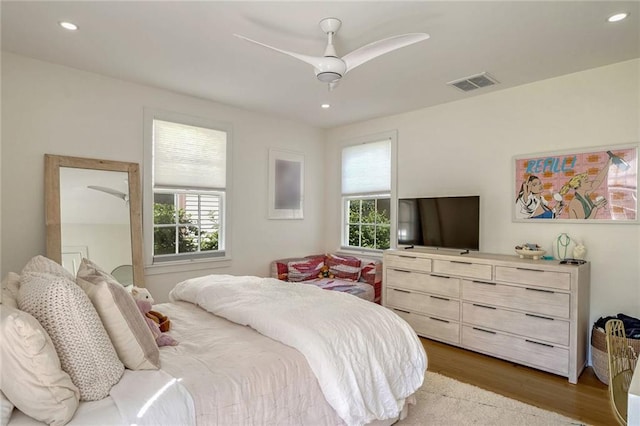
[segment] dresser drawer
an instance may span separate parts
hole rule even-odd
[[[395,309],[391,309],[397,314],[410,324],[417,334],[423,336],[456,344],[459,344],[460,340],[460,329],[458,321],[450,321],[418,314],[406,311]]]
[[[567,348],[546,344],[532,340],[503,334],[463,325],[462,330],[462,345],[468,348],[542,369],[564,375],[568,375],[569,365],[569,353]]]
[[[451,275],[484,280],[492,280],[492,269],[491,265],[481,264],[465,261],[457,261],[433,260],[432,269],[434,273],[439,273],[447,275]]]
[[[385,256],[384,261],[386,267],[404,269],[426,272],[431,272],[431,259],[422,258],[414,255],[408,254],[394,254]]]
[[[459,322],[460,312],[460,304],[459,300],[438,296],[418,293],[405,290],[386,287],[386,305],[412,311],[416,311],[430,315],[451,319]]]
[[[464,302],[462,310],[462,319],[463,323],[530,337],[537,340],[568,346],[569,344],[569,321],[560,320],[526,313],[510,311],[485,305],[475,304]]]
[[[555,288],[565,290],[569,290],[571,285],[571,278],[569,273],[514,267],[496,266],[495,276],[495,280],[499,281],[538,286],[550,288]]]
[[[450,297],[459,298],[460,292],[460,280],[457,278],[453,278],[436,276],[423,273],[404,270],[398,270],[387,268],[386,283],[387,286],[436,294]]]
[[[542,290],[535,288],[512,286],[496,283],[489,283],[474,281],[462,280],[462,296],[465,301],[474,303],[485,304],[527,311],[534,314],[564,318],[569,318],[570,314],[570,295],[549,290]]]

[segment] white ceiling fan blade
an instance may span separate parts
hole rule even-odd
[[[410,33],[408,34],[395,36],[384,39],[368,44],[345,55],[342,59],[347,65],[346,73],[350,71],[362,64],[379,56],[427,39],[431,36],[425,33]]]
[[[120,191],[110,188],[101,186],[89,185],[88,188],[104,192],[106,193],[122,199],[126,201],[128,201],[128,195]]]
[[[259,42],[238,34],[234,34],[234,36],[252,43],[254,43],[270,49],[298,59],[315,67],[316,68],[321,68],[324,58],[322,57],[317,57],[299,54],[294,52],[291,52],[276,48],[263,43]]]

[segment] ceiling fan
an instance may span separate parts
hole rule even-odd
[[[128,194],[122,192],[115,189],[102,186],[88,185],[87,188],[103,192],[114,196],[121,199],[126,203],[124,204],[128,204],[129,200],[129,198]]]
[[[326,18],[319,21],[320,28],[328,35],[328,41],[323,56],[310,56],[282,50],[248,38],[241,35],[233,34],[237,37],[293,57],[309,64],[314,67],[316,77],[323,83],[328,83],[330,91],[343,76],[360,65],[386,53],[402,48],[429,38],[427,33],[412,33],[394,36],[373,42],[357,49],[339,58],[333,44],[333,37],[341,27],[341,21],[336,18]]]

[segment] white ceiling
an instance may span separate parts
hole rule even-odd
[[[566,1],[316,2],[207,2],[109,1],[103,2],[3,1],[1,7],[3,50],[113,77],[163,88],[217,102],[287,118],[326,128],[453,101],[539,80],[640,57],[640,1]],[[335,40],[339,56],[384,37],[413,32],[429,32],[430,39],[376,58],[347,74],[333,92],[316,79],[311,66],[292,58],[236,38],[234,32],[282,49],[321,57],[327,38],[317,25],[324,17],[337,17],[343,21]],[[502,84],[466,93],[444,83],[484,71],[496,78]],[[617,24],[606,23],[607,16],[620,11],[630,12],[629,18]],[[68,32],[57,26],[60,20],[68,20],[80,25],[80,31]],[[329,110],[320,110],[320,103],[332,104]]]

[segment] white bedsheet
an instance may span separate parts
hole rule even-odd
[[[248,325],[264,335],[293,347],[303,354],[315,375],[326,400],[348,425],[362,425],[378,419],[383,420],[397,417],[405,404],[405,400],[422,385],[427,364],[426,354],[416,334],[407,323],[388,309],[344,293],[327,291],[311,286],[286,283],[271,278],[239,277],[224,275],[212,275],[183,281],[170,292],[171,301],[187,301],[239,324]]]
[[[138,371],[126,370],[121,379],[110,391],[110,396],[101,400],[88,402],[81,402],[78,409],[71,420],[67,425],[72,426],[96,425],[107,426],[162,426],[191,425],[195,424],[195,413],[193,401],[189,393],[181,383],[162,370],[142,370]],[[44,424],[26,415],[15,408],[8,425],[13,426],[27,426]]]
[[[162,368],[174,377],[180,378],[193,397],[196,410],[196,424],[200,426],[245,426],[262,425],[285,426],[344,426],[344,422],[326,401],[315,377],[303,355],[295,349],[267,337],[248,327],[234,323],[187,302],[155,304],[154,309],[170,317],[172,326],[170,334],[180,343],[176,346],[167,346],[160,349]]]

